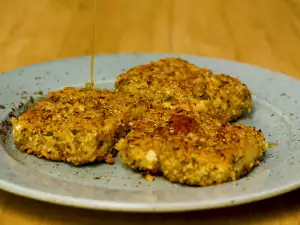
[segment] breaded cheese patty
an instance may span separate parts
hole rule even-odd
[[[118,139],[126,134],[126,130],[125,124],[128,118],[128,112],[132,110],[132,107],[136,108],[133,103],[133,99],[119,93],[117,94],[107,90],[64,88],[65,89],[49,93],[50,97],[39,101],[37,104],[19,117],[12,119],[14,141],[19,150],[34,154],[39,157],[43,157],[51,160],[68,162],[76,165],[80,165],[97,161],[105,160],[111,162],[112,159],[109,153]]]
[[[228,121],[234,120],[241,116],[246,111],[250,112],[252,103],[251,92],[247,87],[236,78],[222,74],[213,74],[211,70],[203,68],[199,68],[192,64],[184,60],[177,58],[166,58],[148,64],[134,67],[117,77],[115,85],[118,92],[131,93],[140,96],[145,96],[151,100],[154,106],[163,106],[167,108],[180,108],[186,110],[190,110],[198,112],[204,112],[210,115],[223,120]]]
[[[159,144],[155,141],[160,141],[160,139],[154,136],[155,130],[159,127],[164,126],[165,123],[169,118],[176,110],[173,110],[161,108],[155,108],[153,109],[144,110],[143,113],[136,116],[131,120],[130,125],[130,132],[116,144],[115,148],[119,151],[119,155],[123,163],[127,164],[131,168],[138,171],[148,171],[155,174],[161,171],[158,164],[157,149],[159,149]]]
[[[204,114],[197,114],[185,111],[177,112],[170,110],[150,111],[140,120],[136,121],[128,135],[119,141],[116,147],[123,162],[127,164],[132,168],[138,170],[144,170],[156,173],[161,171],[165,177],[171,181],[189,185],[206,186],[235,180],[250,172],[253,167],[259,163],[262,158],[267,146],[264,136],[261,131],[257,131],[253,128],[242,125],[231,124],[214,119]]]

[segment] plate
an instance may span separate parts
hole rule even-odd
[[[240,63],[203,57],[172,54],[113,54],[96,56],[95,65],[96,88],[113,88],[115,77],[122,72],[134,66],[169,56],[182,58],[201,67],[211,68],[216,73],[226,73],[239,78],[243,82],[253,91],[253,113],[242,118],[239,123],[250,125],[262,130],[266,137],[268,142],[278,142],[279,145],[269,149],[262,164],[256,168],[247,176],[237,181],[209,187],[192,187],[173,184],[161,178],[156,178],[155,182],[150,183],[143,179],[139,173],[135,173],[118,161],[115,165],[101,164],[77,167],[62,163],[47,161],[19,151],[14,146],[9,123],[9,116],[21,113],[44,93],[67,86],[83,87],[85,82],[89,79],[90,57],[79,57],[38,64],[12,71],[0,76],[0,142],[0,188],[9,192],[19,195],[39,200],[63,205],[100,210],[147,212],[170,212],[196,210],[226,207],[261,200],[293,190],[300,187],[300,122],[299,118],[300,106],[300,82],[294,79],[276,72]]]

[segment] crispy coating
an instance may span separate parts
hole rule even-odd
[[[251,112],[252,99],[250,90],[236,78],[222,74],[213,74],[211,70],[203,68],[199,68],[192,64],[184,60],[177,58],[166,58],[148,64],[134,67],[117,77],[115,85],[118,92],[131,93],[138,96],[147,96],[152,102],[154,106],[163,106],[166,108],[179,108],[192,111],[200,112],[204,112],[214,117],[227,121],[234,120],[242,116],[245,111]]]
[[[202,113],[198,114],[186,111],[160,110],[155,109],[144,114],[143,118],[134,123],[130,132],[127,136],[119,141],[116,147],[123,162],[127,164],[132,168],[138,170],[145,170],[154,173],[161,171],[165,177],[171,181],[189,185],[206,186],[235,180],[249,173],[253,167],[259,163],[262,158],[267,146],[264,136],[260,131],[256,131],[254,128],[222,122]]]
[[[116,144],[115,148],[119,151],[119,155],[123,163],[127,164],[131,168],[138,171],[148,171],[154,174],[159,172],[158,160],[156,151],[159,147],[157,146],[156,139],[155,140],[153,134],[156,128],[164,125],[169,118],[171,114],[177,110],[173,110],[161,108],[152,109],[144,110],[142,115],[140,114],[133,118],[130,124],[130,132],[122,139]]]
[[[49,93],[50,97],[41,100],[33,107],[19,117],[12,120],[14,140],[18,149],[55,161],[62,161],[69,162],[75,165],[80,165],[106,159],[109,163],[113,162],[112,157],[109,153],[112,148],[117,141],[126,134],[126,122],[128,122],[129,116],[128,112],[133,111],[136,109],[133,99],[120,93],[117,94],[107,90],[84,89],[77,89],[68,87],[61,90]]]

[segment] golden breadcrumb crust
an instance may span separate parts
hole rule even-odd
[[[69,162],[76,165],[84,164],[96,161],[100,161],[105,158],[112,163],[112,159],[109,153],[118,139],[126,134],[125,127],[127,120],[129,119],[128,114],[134,106],[133,99],[119,93],[117,94],[107,90],[87,89],[89,88],[77,89],[68,87],[61,90],[49,93],[50,97],[41,100],[33,107],[19,117],[12,120],[14,140],[17,147],[22,151],[35,154],[39,157],[44,157],[51,160]]]
[[[144,114],[142,118],[134,122],[128,135],[117,143],[116,147],[119,151],[119,155],[124,163],[128,164],[132,169],[139,170],[149,171],[153,173],[162,172],[165,177],[171,181],[184,184],[204,186],[235,180],[244,175],[250,172],[253,167],[258,164],[266,150],[267,145],[263,134],[253,128],[242,125],[236,125],[221,121],[201,113],[201,114],[184,111],[179,111],[154,109]]]
[[[166,58],[151,63],[134,67],[117,77],[115,85],[118,92],[130,93],[139,96],[144,96],[150,99],[155,107],[163,105],[166,108],[179,108],[199,112],[204,112],[214,117],[227,121],[235,120],[242,115],[246,111],[250,112],[252,103],[251,93],[249,89],[236,78],[222,74],[213,74],[211,70],[203,68],[199,68],[192,64],[184,60],[177,58]]]

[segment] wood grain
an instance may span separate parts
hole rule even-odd
[[[300,1],[295,0],[183,0],[97,0],[96,47],[96,53],[133,52],[170,52],[185,53],[229,59],[257,65],[285,73],[296,78],[300,78],[300,65],[298,61],[300,57]],[[3,72],[31,64],[55,59],[89,54],[91,50],[92,14],[92,0],[0,0],[0,54],[0,71]],[[232,208],[179,214],[158,214],[154,215],[96,212],[52,205],[22,198],[0,191],[0,223],[4,225],[17,224],[24,225],[95,224],[99,223],[116,224],[188,224],[228,224],[293,225],[300,224],[300,190],[282,196],[256,203]]]

